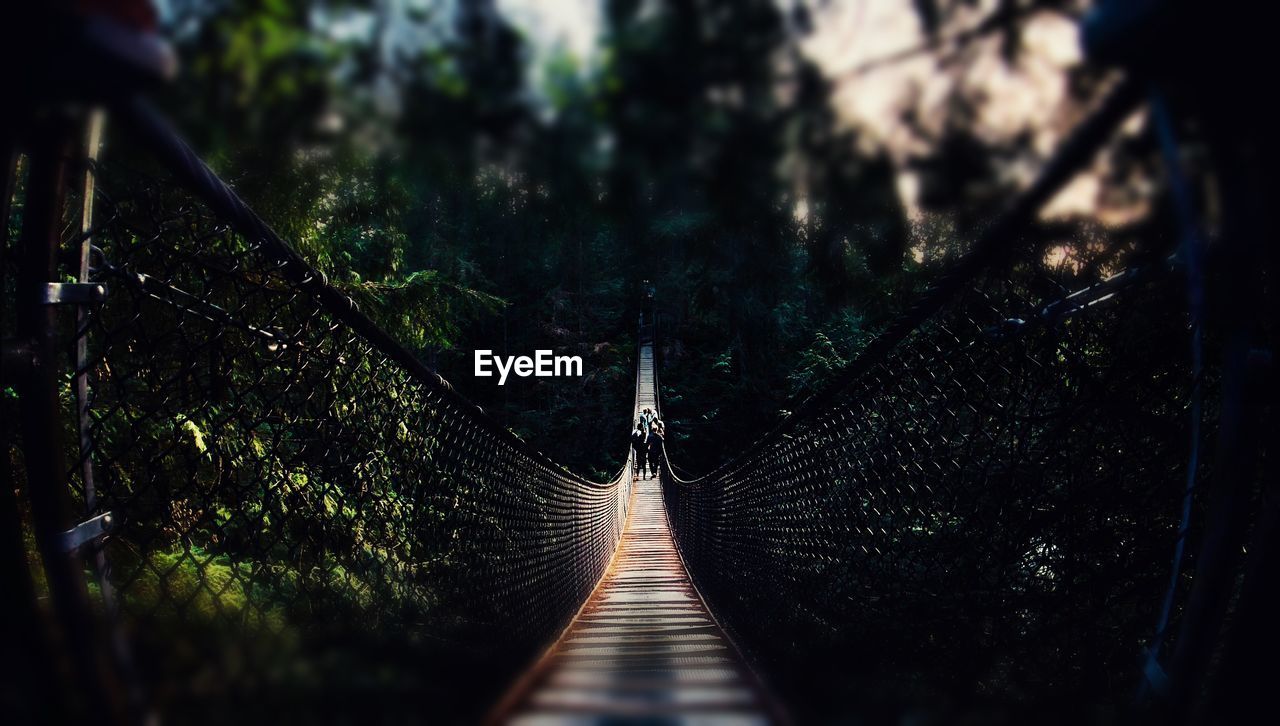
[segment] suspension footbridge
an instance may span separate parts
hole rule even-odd
[[[1130,713],[1134,690],[1153,690],[1175,704],[1225,661],[1208,657],[1241,578],[1225,576],[1242,541],[1240,487],[1257,463],[1241,430],[1259,406],[1257,367],[1195,368],[1184,362],[1188,321],[1176,260],[1129,255],[1121,244],[1070,265],[1016,233],[1084,165],[1143,98],[1134,83],[1120,83],[1066,143],[1033,185],[891,325],[742,453],[696,479],[682,479],[664,452],[657,478],[637,479],[629,456],[607,482],[577,475],[496,423],[363,313],[252,210],[144,103],[112,109],[166,173],[160,177],[66,154],[74,127],[47,123],[21,138],[22,199],[6,193],[6,245],[5,290],[14,290],[13,336],[5,337],[6,421],[24,421],[5,470],[4,515],[17,523],[8,561],[28,607],[18,630],[35,641],[55,622],[59,635],[37,646],[67,655],[70,668],[17,674],[36,688],[63,677],[76,685],[57,707],[122,722],[238,720],[467,723],[485,718],[519,724],[741,724],[966,714],[994,723]],[[636,335],[636,410],[658,407],[662,345],[648,330]],[[1207,473],[1200,445],[1217,431],[1221,506],[1192,495]],[[1195,561],[1170,555],[1203,526],[1204,549]],[[620,454],[634,418],[616,421]],[[1257,619],[1246,596],[1237,616]]]

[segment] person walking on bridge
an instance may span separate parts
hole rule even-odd
[[[665,426],[660,420],[655,417],[648,438],[648,464],[653,476],[657,476],[658,474],[664,452],[665,432]]]
[[[645,469],[648,449],[648,439],[647,428],[643,421],[636,423],[636,428],[631,434],[631,443],[634,454],[633,458],[634,466],[634,471],[637,476],[642,476]]]
[[[651,408],[644,408],[640,417],[640,421],[643,425],[646,434],[651,430],[653,422],[658,417]]]

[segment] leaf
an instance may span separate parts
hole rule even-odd
[[[180,414],[175,418],[179,421],[181,429],[189,433],[198,452],[203,455],[208,455],[208,451],[204,439],[204,434],[197,424],[193,421]]]

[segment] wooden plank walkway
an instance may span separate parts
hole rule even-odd
[[[639,412],[647,408],[657,411],[658,407],[654,374],[654,357],[652,345],[641,345],[639,352],[636,400],[636,414],[629,428],[634,428],[635,421],[638,416]]]
[[[636,481],[633,507],[617,558],[604,580],[556,647],[547,655],[540,672],[506,722],[515,726],[579,726],[611,724],[714,726],[762,726],[769,723],[758,692],[741,659],[699,599],[676,552],[664,512],[658,481],[652,479]]]
[[[603,580],[561,639],[535,668],[503,721],[514,726],[570,726],[607,725],[764,726],[775,722],[767,714],[758,684],[697,594],[677,552],[663,507],[660,485],[656,478],[635,481],[631,510],[618,552]],[[636,408],[655,407],[652,349],[642,346]]]

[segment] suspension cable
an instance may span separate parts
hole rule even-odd
[[[1149,101],[1152,120],[1160,146],[1181,235],[1181,254],[1186,271],[1190,324],[1190,353],[1192,368],[1192,386],[1190,394],[1189,450],[1180,515],[1168,583],[1152,639],[1146,653],[1138,699],[1145,699],[1150,689],[1161,693],[1167,688],[1168,678],[1159,660],[1168,630],[1185,555],[1201,453],[1203,408],[1203,330],[1205,311],[1205,296],[1203,268],[1205,246],[1190,184],[1182,169],[1174,120],[1164,93],[1153,89]]]

